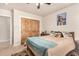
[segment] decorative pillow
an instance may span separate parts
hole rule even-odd
[[[61,37],[59,38],[63,37],[63,36],[62,32],[58,31],[54,34],[57,36],[54,37]]]
[[[51,36],[55,36],[55,31],[51,31],[50,34]]]
[[[51,31],[51,34],[50,35],[54,37],[63,37],[63,33],[59,31]]]

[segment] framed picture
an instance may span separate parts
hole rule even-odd
[[[58,14],[57,17],[57,25],[66,25],[66,13],[60,13],[62,14]]]

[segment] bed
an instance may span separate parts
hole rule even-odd
[[[29,50],[34,54],[32,55],[39,56],[65,56],[69,51],[70,53],[70,51],[75,49],[75,44],[73,38],[74,37],[63,38],[59,38],[53,37],[50,35],[46,36],[42,36],[36,37],[28,37],[28,40],[26,41],[27,45],[27,50]]]

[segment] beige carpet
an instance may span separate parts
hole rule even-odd
[[[17,53],[21,52],[25,50],[27,50],[27,46],[20,45],[20,46],[13,47],[11,46],[0,50],[0,56],[10,56]]]
[[[13,56],[28,56],[27,51],[25,50],[14,54],[11,55]]]
[[[2,50],[10,47],[10,42],[8,41],[6,42],[0,42],[0,50]]]

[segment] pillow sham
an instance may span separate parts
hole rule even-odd
[[[72,37],[72,34],[69,32],[62,32],[64,37],[65,38]]]

